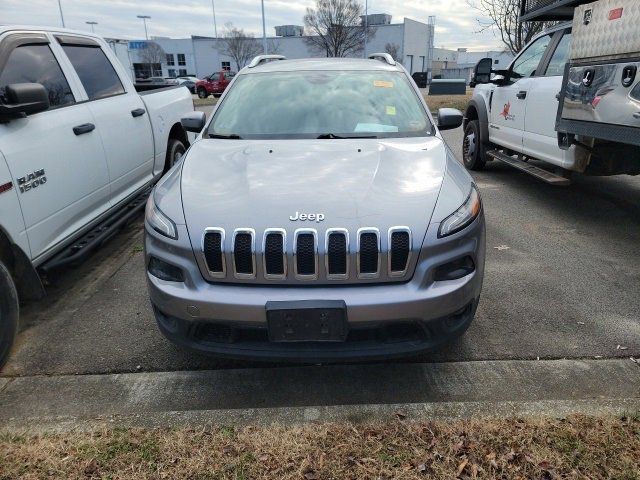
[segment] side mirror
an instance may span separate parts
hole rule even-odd
[[[13,119],[20,118],[46,110],[50,107],[48,92],[42,84],[36,83],[21,83],[17,84],[10,84],[5,87],[5,103],[0,103],[0,122],[7,122]]]
[[[181,118],[181,124],[186,131],[196,133],[200,133],[204,127],[206,123],[206,113],[198,111],[194,111],[186,115]]]
[[[438,120],[438,130],[445,130],[454,129],[461,126],[463,122],[463,114],[459,110],[451,108],[442,108],[438,110],[437,122]]]
[[[482,58],[474,68],[472,78],[470,84],[473,87],[478,84],[485,84],[490,83],[491,75],[492,71],[493,61],[491,58]]]

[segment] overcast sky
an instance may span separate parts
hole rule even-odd
[[[149,15],[153,17],[148,22],[149,35],[182,38],[192,35],[213,35],[212,0],[61,0],[66,27],[81,30],[91,29],[85,21],[97,21],[96,32],[103,36],[129,39],[144,38],[143,22],[136,15]],[[436,46],[451,48],[465,47],[477,51],[500,48],[500,40],[492,32],[478,33],[478,12],[469,7],[466,0],[369,0],[369,13],[388,13],[393,16],[392,23],[401,22],[405,16],[425,23],[429,15],[436,15]],[[0,24],[61,25],[57,0],[0,0]],[[214,0],[219,35],[223,26],[227,22],[261,36],[262,30],[260,0]],[[264,0],[267,31],[267,35],[274,35],[273,26],[287,24],[301,24],[305,9],[314,5],[316,0]]]

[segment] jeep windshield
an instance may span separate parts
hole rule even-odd
[[[207,133],[212,138],[245,139],[319,138],[323,139],[412,137],[427,136],[433,134],[433,128],[425,109],[405,74],[398,72],[376,71],[293,71],[286,72],[252,73],[239,76],[216,111]]]

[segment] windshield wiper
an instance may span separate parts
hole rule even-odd
[[[331,133],[327,133],[325,134],[321,134],[315,138],[320,139],[360,139],[375,138],[379,138],[375,135],[351,135],[341,136]]]
[[[238,139],[242,139],[242,137],[236,134],[221,134],[211,133],[210,135],[209,133],[209,138],[224,139],[234,139],[234,140]]]

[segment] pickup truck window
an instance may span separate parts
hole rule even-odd
[[[551,35],[546,35],[539,38],[527,47],[515,60],[512,67],[512,76],[514,79],[534,76],[542,58],[551,40]]]
[[[431,134],[432,127],[424,107],[405,75],[399,72],[379,71],[295,71],[291,72],[258,73],[239,76],[216,112],[209,130],[211,135],[247,138],[328,138],[361,136],[382,138],[427,136]]]
[[[569,54],[571,39],[571,33],[564,34],[557,47],[551,59],[544,76],[562,76],[564,73],[565,66],[569,58]]]
[[[47,90],[51,107],[59,107],[74,104],[75,99],[68,83],[53,53],[48,45],[24,45],[15,48],[11,53],[4,68],[0,74],[0,97],[4,97],[6,85],[17,83],[41,83]]]
[[[76,71],[81,81],[90,100],[94,100],[120,94],[125,93],[124,88],[111,63],[101,49],[96,47],[75,45],[64,45],[63,48]]]

